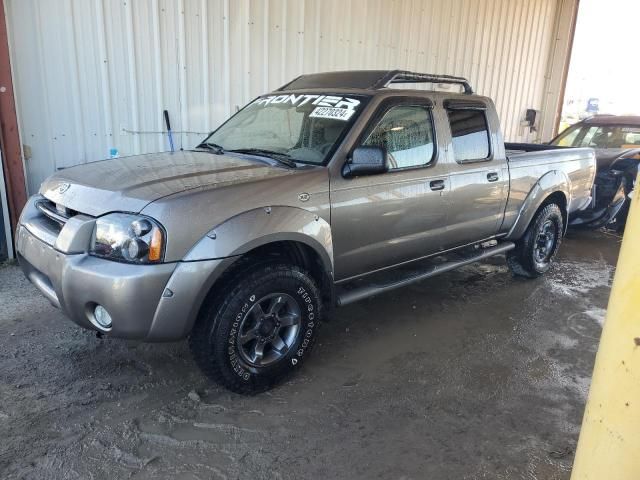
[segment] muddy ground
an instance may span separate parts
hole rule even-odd
[[[546,277],[532,281],[513,279],[500,258],[437,277],[406,289],[337,310],[324,326],[316,349],[299,376],[271,392],[255,397],[241,397],[208,382],[195,367],[185,343],[148,345],[118,340],[102,340],[68,321],[27,282],[15,266],[0,267],[0,478],[138,479],[155,478],[202,479],[234,478],[271,479],[336,478],[392,479],[568,479],[621,239],[604,233],[574,232],[565,240],[557,266]]]

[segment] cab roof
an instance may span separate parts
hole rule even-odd
[[[586,119],[582,121],[583,124],[592,125],[619,125],[640,126],[640,116],[628,116],[606,115],[597,115]]]

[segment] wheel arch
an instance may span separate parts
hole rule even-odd
[[[263,243],[236,257],[236,260],[227,267],[227,272],[233,272],[245,265],[272,261],[277,262],[289,263],[297,266],[308,272],[316,282],[322,293],[325,301],[333,302],[333,272],[327,268],[326,260],[322,256],[320,252],[309,243],[295,238],[284,240],[274,240]],[[215,289],[215,281],[211,287]]]
[[[333,248],[331,228],[328,222],[315,213],[297,207],[278,206],[258,208],[248,211],[230,218],[214,227],[194,245],[182,261],[197,261],[232,257],[246,254],[251,251],[264,245],[279,242],[296,242],[306,245],[319,255],[325,268],[333,273]]]
[[[512,240],[517,240],[522,237],[540,209],[550,203],[557,203],[562,212],[563,220],[563,229],[565,233],[568,225],[568,207],[571,201],[571,186],[569,177],[563,172],[559,170],[553,170],[544,174],[534,185],[525,199],[519,211],[516,221],[505,238]]]
[[[275,259],[279,259],[296,265],[308,271],[317,283],[327,302],[333,303],[333,249],[331,228],[328,222],[315,213],[295,207],[278,206],[260,208],[249,211],[231,218],[214,228],[193,247],[185,257],[185,261],[196,261],[211,258],[224,259],[212,273],[204,286],[206,293],[202,305],[223,278],[228,278],[247,264]]]
[[[253,266],[268,262],[276,262],[289,263],[297,266],[308,272],[317,284],[322,295],[323,301],[328,306],[332,306],[334,302],[334,288],[332,272],[327,270],[321,254],[307,243],[297,240],[292,239],[288,240],[277,240],[264,242],[241,254],[226,259],[220,263],[203,284],[199,302],[192,311],[187,328],[190,331],[201,313],[217,296],[225,287],[225,283],[236,279]]]

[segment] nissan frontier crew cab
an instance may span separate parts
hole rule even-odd
[[[77,324],[109,336],[150,341],[168,341],[187,337],[196,362],[210,378],[241,394],[266,390],[303,364],[315,340],[320,325],[330,308],[354,302],[503,252],[514,274],[532,278],[547,272],[558,249],[570,215],[589,206],[596,165],[593,149],[504,144],[493,101],[475,94],[464,78],[397,71],[345,71],[300,76],[276,91],[255,99],[190,151],[141,155],[96,162],[62,170],[46,180],[24,208],[17,231],[17,248],[24,273],[43,294]],[[411,83],[452,84],[463,88],[461,93],[390,87]]]

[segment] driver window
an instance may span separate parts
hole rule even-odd
[[[389,170],[393,170],[412,167],[424,166],[430,163],[434,156],[433,123],[430,109],[422,106],[396,106],[387,111],[381,120],[363,143],[366,146],[378,146],[386,149],[389,159]]]

